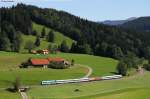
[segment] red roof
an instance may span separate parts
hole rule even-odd
[[[50,62],[46,59],[31,59],[32,66],[33,65],[48,65],[49,63]]]
[[[62,58],[48,58],[49,62],[61,62],[65,60]]]

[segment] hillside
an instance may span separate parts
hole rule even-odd
[[[107,57],[118,58],[123,57],[123,56],[128,54],[128,52],[131,52],[135,54],[140,57],[144,57],[146,58],[150,57],[150,54],[147,54],[150,43],[150,37],[148,36],[144,33],[139,33],[132,30],[127,30],[117,27],[110,26],[86,20],[66,12],[48,8],[39,8],[35,6],[22,4],[19,4],[11,8],[1,8],[2,14],[2,33],[0,34],[4,34],[0,37],[0,50],[6,51],[10,51],[19,52],[20,44],[21,40],[19,34],[32,35],[33,31],[32,27],[32,23],[35,22],[33,25],[34,25],[35,29],[39,30],[41,26],[35,24],[38,24],[46,26],[53,30],[58,31],[64,35],[72,39],[73,40],[77,41],[77,43],[73,45],[70,51],[70,52],[75,53],[91,54],[99,56],[103,56]],[[57,41],[61,41],[60,36],[61,35],[57,35],[55,41],[56,43],[60,43]],[[68,38],[68,42],[72,42],[69,40]],[[16,15],[13,14],[15,11]],[[55,32],[55,34],[59,34],[57,33]]]
[[[130,29],[141,32],[150,32],[150,17],[146,16],[148,17],[141,17],[131,21],[129,21],[121,25],[121,27],[128,29]]]
[[[35,48],[36,49],[47,49],[49,44],[55,45],[59,46],[62,42],[64,39],[66,41],[69,48],[71,48],[72,43],[75,42],[75,41],[66,36],[65,37],[62,33],[55,31],[54,30],[49,28],[42,25],[36,24],[34,21],[32,24],[33,30],[36,30],[39,35],[41,35],[41,32],[42,30],[44,26],[46,31],[46,36],[50,30],[53,30],[55,35],[53,44],[52,42],[49,42],[45,39],[47,38],[41,39],[41,43],[40,46]],[[26,52],[28,51],[24,49],[24,47],[26,43],[26,42],[30,41],[35,42],[36,38],[36,36],[30,35],[23,35],[25,34],[22,35],[23,41],[23,42],[21,46],[21,52]]]
[[[61,33],[50,28],[43,25],[38,24],[34,22],[33,21],[32,26],[33,30],[35,30],[39,33],[37,34],[41,34],[41,32],[43,28],[44,27],[45,27],[46,33],[47,35],[49,31],[52,30],[53,30],[55,35],[54,40],[54,44],[59,45],[61,44],[64,39],[67,43],[70,48],[73,42],[75,42],[75,41],[68,37],[64,35],[62,34],[64,33]]]

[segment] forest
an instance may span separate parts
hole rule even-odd
[[[35,31],[33,31],[32,26],[32,22],[34,22],[51,28],[60,32],[76,41],[77,42],[73,43],[71,48],[70,49],[65,45],[65,41],[64,43],[60,45],[61,51],[66,52],[77,53],[90,54],[100,56],[110,57],[119,59],[120,58],[128,54],[128,53],[132,53],[140,57],[148,58],[149,60],[150,56],[150,37],[143,31],[136,31],[135,29],[131,29],[119,27],[105,25],[90,21],[73,15],[66,12],[48,8],[39,8],[35,6],[27,5],[23,4],[19,4],[15,6],[13,6],[10,8],[0,8],[0,50],[5,51],[10,51],[19,52],[22,40],[21,36],[22,34],[27,35],[36,35]]]

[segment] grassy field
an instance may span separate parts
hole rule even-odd
[[[20,93],[12,93],[5,90],[0,90],[0,99],[21,99],[21,95],[18,94]]]
[[[108,58],[94,56],[90,55],[76,54],[62,53],[46,55],[42,55],[26,54],[15,53],[5,52],[0,52],[0,73],[1,71],[0,80],[0,86],[5,86],[10,85],[15,78],[15,77],[19,75],[21,78],[23,82],[23,84],[32,85],[38,85],[41,80],[56,79],[65,79],[82,77],[87,73],[87,69],[86,67],[74,66],[73,68],[69,69],[62,70],[48,69],[40,69],[36,68],[30,69],[20,69],[18,66],[23,62],[29,59],[30,58],[38,58],[57,57],[62,57],[68,60],[74,59],[75,61],[75,63],[80,64],[87,65],[93,68],[93,72],[92,76],[98,76],[107,75],[111,75],[111,72],[114,72],[117,62],[116,60]],[[42,77],[42,78],[40,77],[41,75]]]
[[[54,39],[54,43],[60,45],[63,40],[66,40],[67,43],[70,48],[71,46],[74,41],[68,37],[65,36],[61,33],[53,30],[55,35]],[[34,21],[32,25],[34,31],[35,29],[39,35],[40,33],[41,35],[41,32],[43,28],[44,27],[45,27],[46,33],[47,35],[49,31],[53,29],[46,27],[42,25],[36,24]]]
[[[5,52],[0,52],[0,69],[2,70],[15,69],[15,68],[17,69],[20,64],[30,58],[39,58],[56,57],[61,57],[67,59],[65,60],[69,60],[74,59],[75,61],[75,63],[80,64],[87,65],[91,67],[92,67],[93,71],[93,74],[91,75],[96,76],[109,75],[113,73],[111,72],[115,72],[116,66],[118,62],[119,61],[109,58],[101,57],[89,55],[79,54],[63,53],[54,54],[44,55],[27,54]]]
[[[112,75],[112,72],[115,72],[116,64],[117,66],[118,61],[110,58],[101,57],[89,55],[79,54],[63,53],[44,55],[25,54],[8,52],[2,52],[1,50],[0,55],[0,86],[1,88],[11,86],[11,85],[15,78],[19,75],[23,84],[26,85],[39,85],[41,80],[62,79],[74,78],[78,78],[83,76],[87,73],[87,69],[83,67],[77,66],[72,67],[74,68],[62,70],[50,69],[35,68],[29,69],[19,69],[18,67],[20,63],[25,61],[29,58],[36,58],[57,57],[62,57],[68,60],[74,59],[76,64],[81,64],[90,66],[93,70],[93,72],[92,76]],[[126,99],[150,99],[150,84],[149,86],[150,80],[150,73],[147,72],[143,75],[139,75],[139,74],[124,78],[120,80],[107,81],[103,81],[86,83],[68,84],[55,86],[32,86],[30,91],[28,93],[30,99],[56,99],[61,99],[65,98],[76,99]],[[2,99],[6,99],[2,97],[7,97],[7,99],[12,99],[11,96],[14,99],[19,99],[20,95],[16,93],[10,93],[4,90],[0,90],[0,96]],[[79,92],[75,92],[74,89],[79,89]]]
[[[23,62],[30,58],[38,58],[57,57],[62,57],[68,60],[74,59],[76,63],[90,66],[93,68],[93,72],[92,76],[110,75],[111,73],[115,71],[115,67],[117,63],[117,61],[113,59],[109,58],[99,57],[90,55],[76,54],[62,53],[46,55],[42,55],[26,54],[17,53],[9,52],[4,52],[0,51],[0,74],[1,72],[0,79],[0,88],[12,86],[12,84],[16,77],[19,75],[20,78],[23,85],[40,85],[40,82],[43,80],[60,79],[64,79],[79,78],[84,76],[87,72],[87,68],[79,66],[75,66],[70,69],[61,70],[51,69],[34,68],[30,69],[20,69],[18,66]],[[17,94],[10,93],[4,90],[3,89],[1,94],[0,92],[0,97],[2,97],[2,99],[5,99],[4,96],[8,98],[6,99],[9,99],[9,95],[7,94],[10,94],[10,97],[15,97],[12,99],[19,99],[18,97],[21,95]]]
[[[31,88],[33,89],[29,91],[28,94],[30,97],[30,99],[34,98],[35,99],[44,99],[42,98],[49,99],[63,99],[67,98],[72,99],[150,99],[150,84],[149,86],[150,80],[150,73],[146,72],[144,75],[140,75],[138,74],[130,77],[124,78],[120,80],[105,81],[93,82],[87,83],[69,84],[61,85],[57,86],[39,87]],[[80,89],[79,90],[78,92],[73,91],[76,89]]]
[[[22,69],[6,70],[0,71],[1,72],[0,79],[0,87],[12,86],[12,84],[14,81],[16,77],[20,77],[21,81],[23,85],[40,85],[40,82],[43,80],[60,79],[77,78],[84,77],[82,76],[86,75],[87,69],[83,67],[78,66],[74,66],[74,67],[67,69],[62,70],[50,69],[35,68],[29,69]]]

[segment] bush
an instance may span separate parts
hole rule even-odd
[[[62,62],[52,62],[49,64],[49,68],[58,69],[65,69],[69,67],[70,67],[70,65],[66,65]]]
[[[143,68],[144,66],[144,70],[145,69],[149,71],[150,71],[150,64],[144,64]]]
[[[118,75],[119,74],[120,74],[124,76],[128,75],[127,74],[128,69],[126,64],[124,62],[120,61],[117,66]]]

